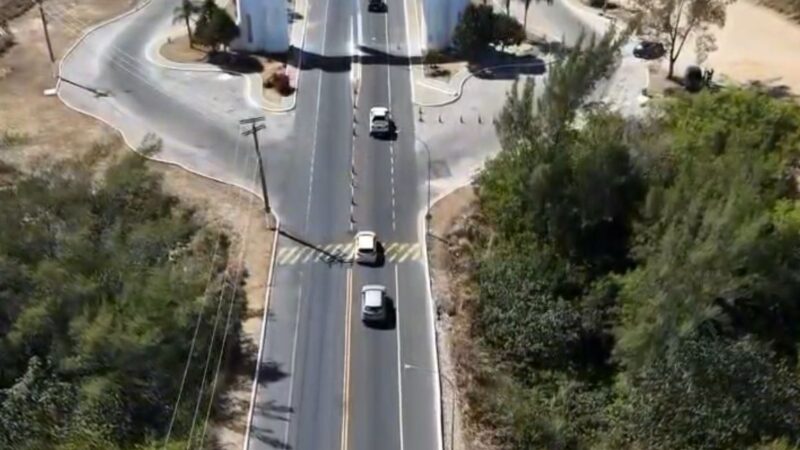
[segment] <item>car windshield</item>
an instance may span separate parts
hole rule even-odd
[[[368,306],[364,309],[369,312],[378,312],[382,309],[378,306]]]

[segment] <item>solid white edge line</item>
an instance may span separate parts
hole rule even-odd
[[[399,285],[398,266],[394,265],[395,279],[395,297],[394,301],[395,317],[395,324],[397,340],[397,363],[398,385],[398,410],[399,425],[400,449],[404,450],[404,435],[403,412],[402,378],[401,349],[400,327],[399,290]]]
[[[302,284],[301,284],[298,291],[298,298],[295,322],[295,326],[292,349],[291,366],[291,372],[287,404],[292,406],[294,380],[296,361],[296,353],[299,330],[300,313],[302,305],[302,297],[303,293]],[[287,420],[284,435],[283,443],[288,447],[289,445],[289,434],[291,426],[291,420]]]
[[[437,345],[438,337],[436,323],[436,312],[432,292],[432,284],[430,274],[430,264],[427,246],[427,236],[428,232],[427,223],[425,219],[426,211],[424,208],[420,211],[418,219],[420,236],[425,269],[424,271],[426,280],[426,296],[429,303],[429,310],[431,315],[431,319],[429,323],[432,329],[431,337],[432,355],[432,365],[435,369],[436,377],[434,385],[435,397],[435,403],[439,420],[436,421],[438,429],[437,436],[437,446],[438,450],[443,450],[443,423],[444,417],[442,413],[441,379],[439,363],[438,347]],[[444,195],[431,204],[431,208],[440,200]]]
[[[275,261],[277,253],[279,232],[281,222],[279,216],[273,210],[273,215],[276,219],[276,225],[274,231],[273,243],[270,267],[267,282],[264,302],[264,306],[259,343],[259,349],[256,361],[256,368],[254,376],[250,399],[250,404],[247,419],[243,445],[243,450],[249,450],[250,433],[255,405],[255,400],[257,393],[261,362],[263,355],[264,345],[271,294],[273,286],[275,265]]]

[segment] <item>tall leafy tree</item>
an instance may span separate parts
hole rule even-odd
[[[668,52],[669,63],[668,76],[672,79],[674,72],[674,66],[690,36],[694,36],[698,55],[702,56],[715,48],[714,36],[710,31],[711,26],[724,26],[727,6],[736,0],[635,0],[634,9],[640,14],[642,30],[663,44]]]
[[[765,347],[750,339],[730,341],[709,336],[690,337],[630,377],[626,389],[627,411],[621,419],[631,440],[631,447],[664,450],[680,448],[686,450],[745,448],[766,439],[786,436],[796,438],[800,435],[800,382],[786,365],[772,361],[773,354]]]
[[[234,20],[230,16],[227,11],[218,7],[212,0],[204,3],[201,9],[201,15],[197,23],[196,30],[196,37],[199,42],[210,47],[215,51],[218,51],[220,47],[227,48],[234,39],[239,36],[240,31]]]

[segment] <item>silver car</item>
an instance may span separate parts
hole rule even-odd
[[[364,323],[377,323],[384,322],[388,319],[387,303],[385,294],[386,288],[381,285],[366,285],[362,287],[361,296],[361,318]]]

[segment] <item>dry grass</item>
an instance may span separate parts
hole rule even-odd
[[[34,0],[0,0],[0,23],[6,20],[11,20],[23,14],[34,5]]]
[[[462,187],[438,202],[432,209],[430,248],[430,262],[434,297],[437,303],[437,327],[440,370],[445,377],[455,382],[458,392],[454,394],[448,383],[443,383],[443,403],[445,442],[447,448],[451,440],[451,409],[455,399],[456,407],[453,448],[457,450],[495,450],[491,443],[490,430],[482,429],[470,409],[469,398],[479,384],[476,380],[483,363],[480,352],[471,336],[472,306],[475,296],[474,283],[470,278],[469,238],[472,219],[477,209],[475,193],[471,187]]]

